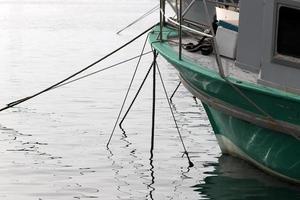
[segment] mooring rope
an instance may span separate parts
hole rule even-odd
[[[80,80],[96,74],[100,72],[102,72],[111,68],[112,68],[116,67],[120,65],[136,59],[141,57],[141,55],[137,55],[137,56],[132,57],[128,59],[122,61],[109,66],[98,70],[77,78],[62,84],[61,84],[58,86],[52,89],[56,89],[69,84]],[[142,54],[142,56],[144,56],[149,54],[153,51],[149,51],[147,52]]]
[[[135,59],[139,58],[141,55],[138,55],[133,57],[132,57],[128,59],[122,61],[109,66],[96,71],[90,73],[85,75],[69,81],[61,84],[57,86],[52,88],[51,90],[53,90],[61,87],[72,83],[96,74],[120,65],[126,63]],[[26,97],[15,101],[8,104],[6,105],[13,105],[20,101],[24,99],[26,99],[29,97]],[[153,51],[149,51],[147,52],[142,54],[143,57],[144,56],[151,53]]]
[[[170,98],[170,102],[172,102],[172,100],[175,94],[180,86],[182,82],[180,80],[177,86],[172,94]]]
[[[119,128],[123,131],[123,133],[125,132],[122,126],[123,123],[128,114],[132,107],[140,92],[143,87],[144,84],[149,75],[150,72],[153,66],[153,65],[152,63],[146,74],[141,84],[132,101],[124,115],[119,124]]]
[[[194,166],[193,162],[191,162],[188,152],[185,145],[181,134],[175,117],[171,104],[171,103],[169,99],[165,85],[163,80],[162,75],[158,66],[156,62],[155,64],[157,68],[161,83],[162,83],[163,88],[166,98],[167,101],[173,118],[175,125],[176,128],[181,142],[184,150],[184,153],[187,157],[189,163],[189,167],[193,167]]]
[[[155,24],[141,33],[135,37],[118,48],[112,51],[98,60],[80,70],[64,79],[39,92],[35,93],[34,95],[26,97],[10,103],[6,106],[0,109],[0,112],[13,107],[24,102],[29,100],[40,95],[53,89],[66,82],[76,76],[80,74],[89,69],[95,65],[106,59],[127,46],[142,36],[147,33],[157,25],[158,24]]]
[[[133,74],[129,85],[126,93],[120,110],[112,131],[109,139],[106,146],[108,147],[110,143],[116,127],[119,120],[125,104],[129,94],[129,92],[131,88],[135,77],[138,69],[139,68],[142,56],[144,53],[145,48],[147,43],[148,37],[149,36],[147,36],[143,45],[142,51],[141,52],[137,63]],[[124,136],[126,137],[125,133],[123,131]]]

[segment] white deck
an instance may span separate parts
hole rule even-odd
[[[221,57],[222,62],[223,66],[226,76],[233,77],[239,80],[253,83],[257,84],[257,82],[259,74],[254,72],[248,71],[239,67],[235,65],[235,60],[229,59],[230,58]],[[215,55],[214,53],[208,56],[202,55],[200,51],[198,52],[189,52],[183,49],[182,48],[183,57],[187,58],[204,67],[205,67],[218,71],[218,68]],[[174,49],[177,52],[179,52],[179,48],[177,44],[175,43],[178,43],[178,38],[170,38],[171,41],[175,41],[169,43]],[[198,43],[195,39],[189,38],[183,38],[183,39],[182,43],[185,44],[190,42],[194,43]]]

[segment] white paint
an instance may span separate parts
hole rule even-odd
[[[216,40],[218,45],[220,54],[223,56],[230,58],[235,59],[236,55],[237,40],[238,34],[236,31],[233,31],[220,26],[219,26],[217,30],[216,36]]]

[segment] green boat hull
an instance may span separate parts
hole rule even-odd
[[[191,93],[202,101],[221,148],[223,152],[240,157],[249,161],[269,173],[293,182],[300,183],[300,100],[299,95],[289,93],[279,90],[245,82],[232,78],[224,79],[216,72],[189,60],[183,57],[181,61],[178,58],[178,53],[172,49],[167,42],[158,42],[158,29],[154,29],[150,34],[149,39],[153,47],[157,51],[179,71],[179,76],[186,87]],[[170,28],[164,27],[163,38],[166,41],[171,35],[176,35],[176,31]]]
[[[233,155],[252,162],[253,164],[269,173],[294,182],[299,182],[300,178],[299,172],[300,168],[299,155],[300,149],[298,140],[285,134],[279,133],[254,125],[250,123],[225,114],[210,107],[204,104],[205,109],[208,115],[220,147],[223,153]]]

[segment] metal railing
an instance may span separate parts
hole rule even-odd
[[[170,18],[167,18],[168,22],[170,22],[174,25],[178,27],[179,41],[179,60],[182,60],[182,34],[183,30],[189,31],[189,32],[203,36],[213,39],[213,43],[215,52],[216,60],[218,66],[218,70],[221,77],[224,78],[226,77],[223,67],[220,54],[219,52],[219,48],[216,41],[215,35],[212,24],[208,23],[210,28],[211,35],[206,33],[189,27],[182,24],[183,20],[182,11],[183,13],[182,6],[182,1],[184,0],[179,0],[179,8],[178,12],[179,12],[177,16],[179,17],[178,22]],[[162,32],[163,26],[165,22],[165,5],[161,5],[160,8],[160,38],[162,41]],[[207,5],[207,0],[202,0],[204,5],[205,10],[205,14],[207,18],[207,21],[210,22],[211,21]],[[165,0],[161,0],[161,4],[165,4]]]
[[[204,32],[197,30],[194,29],[184,25],[181,25],[182,29],[188,31],[188,32],[203,36],[210,38],[213,38],[213,36]],[[180,23],[179,23],[175,20],[171,18],[167,18],[167,22],[168,22],[173,25],[176,26],[180,26]]]
[[[182,57],[182,29],[184,29],[200,35],[209,37],[213,39],[213,43],[214,47],[216,60],[218,67],[218,72],[221,77],[225,81],[244,99],[259,112],[264,116],[265,116],[268,121],[267,123],[273,124],[272,127],[276,126],[281,127],[283,124],[279,121],[275,119],[268,113],[263,109],[254,101],[245,94],[240,88],[230,81],[226,75],[225,75],[221,58],[218,45],[216,41],[215,33],[213,29],[212,23],[209,23],[210,31],[212,35],[207,34],[200,31],[195,30],[189,27],[182,25],[182,0],[177,0],[175,1],[180,1],[179,13],[180,13],[179,23],[169,18],[167,19],[170,21],[174,24],[178,26],[179,36],[179,58],[181,61]],[[204,4],[205,12],[207,19],[208,23],[209,22],[211,21],[207,5],[207,1],[211,1],[209,0],[202,0]],[[164,10],[161,10],[161,15],[165,15]]]

